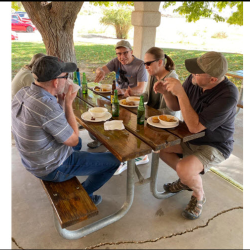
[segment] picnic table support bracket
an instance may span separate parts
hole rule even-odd
[[[168,198],[176,194],[177,193],[169,193],[165,191],[163,192],[158,192],[157,189],[157,179],[159,163],[159,151],[157,152],[152,151],[152,155],[151,170],[151,181],[150,186],[151,192],[152,192],[154,197],[158,199],[163,199]]]
[[[132,205],[134,197],[134,173],[135,159],[133,159],[128,161],[127,180],[127,195],[126,200],[120,210],[115,213],[104,218],[89,225],[83,227],[77,230],[72,230],[62,229],[60,224],[55,213],[54,211],[54,220],[55,226],[58,232],[62,237],[66,239],[73,240],[81,238],[85,236],[111,224],[117,221],[123,217],[128,211]]]

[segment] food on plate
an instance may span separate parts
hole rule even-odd
[[[97,86],[95,86],[94,89],[96,91],[101,91],[101,88]]]
[[[154,116],[156,117],[152,117],[152,122],[155,123],[159,123],[160,122],[158,118],[159,117]]]
[[[95,120],[95,118],[93,117],[91,117],[91,120]]]
[[[122,100],[121,99],[121,103],[124,105],[131,106],[135,106],[135,103],[134,102],[130,102],[126,101],[126,99]]]
[[[160,115],[159,118],[160,120],[168,122],[176,122],[176,119],[167,117],[166,115]]]
[[[107,92],[111,90],[104,88],[102,88],[103,93],[104,92]]]

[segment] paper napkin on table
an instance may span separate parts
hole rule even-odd
[[[104,129],[107,130],[120,130],[125,129],[123,122],[123,120],[114,120],[112,121],[106,121],[104,124]]]
[[[73,87],[72,93],[73,93],[79,90],[80,86],[74,83],[73,82],[70,78],[68,78],[65,84],[64,93],[65,95],[68,91],[69,85],[72,85]]]

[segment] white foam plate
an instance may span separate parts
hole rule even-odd
[[[156,123],[152,122],[152,118],[153,117],[159,117],[157,116],[153,116],[151,118],[150,116],[147,120],[147,123],[151,125],[152,126],[159,128],[173,128],[178,126],[179,124],[179,119],[176,117],[174,118],[178,121],[176,122],[169,122],[171,123],[167,126],[163,125],[159,122],[160,123]]]
[[[111,89],[110,91],[98,91],[93,88],[98,87],[102,87],[99,85],[97,85],[93,87],[92,90],[97,93],[111,93]]]
[[[126,99],[121,99],[120,101],[119,99],[119,104],[124,107],[129,107],[130,108],[137,107],[140,105],[136,105],[132,106],[122,104],[122,101],[125,100],[126,102]]]
[[[111,113],[107,112],[103,117],[95,118],[95,120],[91,120],[91,115],[88,111],[84,113],[81,115],[81,118],[86,121],[93,122],[99,122],[106,121],[112,117]]]

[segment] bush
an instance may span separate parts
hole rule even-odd
[[[103,14],[104,16],[100,19],[100,23],[106,25],[106,26],[110,25],[114,27],[116,31],[116,37],[120,39],[127,39],[128,37],[128,33],[131,27],[132,27],[131,20],[131,10],[124,10],[124,8],[112,9],[108,8],[110,9],[107,9],[103,10]]]
[[[224,31],[220,32],[217,32],[210,37],[212,38],[216,38],[223,39],[228,37],[229,36],[225,33],[227,32],[222,32]]]

